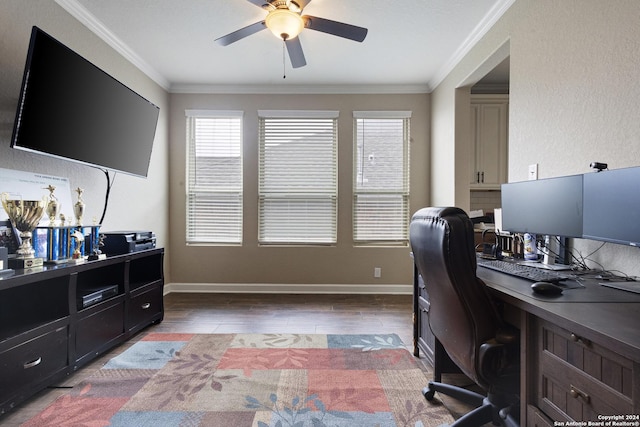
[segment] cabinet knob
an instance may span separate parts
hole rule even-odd
[[[42,358],[40,357],[38,357],[38,358],[29,362],[27,362],[23,364],[23,368],[26,370],[27,369],[32,368],[38,365],[42,362]]]
[[[571,385],[569,393],[571,397],[576,399],[581,398],[584,402],[589,403],[590,401],[590,396],[586,393],[582,391],[575,387],[575,386]]]
[[[150,308],[151,307],[151,303],[143,303],[142,305],[141,303],[141,308],[145,310]]]

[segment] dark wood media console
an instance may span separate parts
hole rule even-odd
[[[47,266],[36,271],[18,270],[15,275],[0,279],[0,416],[37,392],[59,381],[104,352],[125,341],[148,325],[162,321],[164,313],[163,302],[164,277],[163,272],[164,249],[153,249],[75,265]]]

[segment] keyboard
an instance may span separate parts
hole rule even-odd
[[[529,280],[535,282],[547,282],[556,283],[567,279],[567,275],[551,270],[544,270],[534,267],[523,265],[513,262],[499,260],[487,259],[479,257],[477,260],[477,264],[484,267],[507,274]]]

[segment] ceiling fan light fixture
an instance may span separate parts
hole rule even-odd
[[[304,23],[300,15],[287,9],[277,9],[270,12],[265,19],[265,24],[276,37],[285,40],[292,39],[298,36],[304,27]]]

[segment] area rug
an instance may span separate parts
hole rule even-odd
[[[359,426],[435,426],[454,421],[444,406],[427,402],[420,392],[429,380],[397,335],[219,334],[179,334],[149,333],[29,421],[23,426],[124,426],[128,427],[201,426],[313,427],[328,426],[348,427]]]

